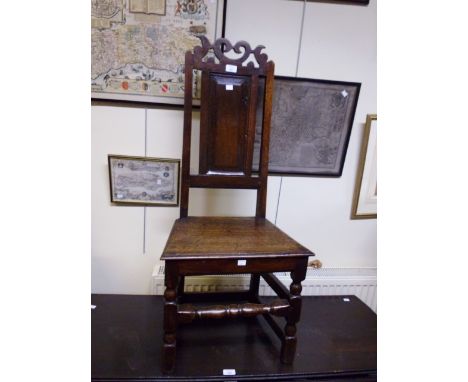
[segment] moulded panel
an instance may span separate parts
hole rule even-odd
[[[134,292],[143,293],[148,290],[150,274],[146,280],[142,281],[140,272],[146,267],[141,261],[143,229],[143,207],[124,207],[112,205],[110,201],[110,194],[107,155],[112,154],[135,155],[140,156],[144,154],[144,139],[145,113],[144,109],[137,109],[113,107],[93,106],[91,115],[92,119],[92,139],[91,143],[92,153],[91,183],[92,219],[92,293],[130,293]]]
[[[204,138],[200,142],[200,169],[202,173],[213,172],[232,172],[241,173],[245,172],[245,158],[247,147],[247,127],[249,107],[248,98],[251,81],[249,77],[211,73],[207,82],[208,86],[206,90],[202,90],[202,102],[208,103],[209,107],[201,108],[202,120],[201,131]]]
[[[302,17],[303,3],[299,1],[269,0],[227,0],[227,9],[225,31],[226,38],[233,43],[242,40],[248,41],[253,48],[258,45],[265,45],[264,51],[275,63],[275,75],[295,76],[299,48],[301,21]]]

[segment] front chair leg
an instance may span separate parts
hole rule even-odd
[[[169,373],[173,371],[175,367],[176,355],[176,340],[177,318],[177,301],[178,275],[176,267],[169,262],[166,262],[165,275],[165,284],[166,288],[164,294],[164,328],[162,360],[162,371],[165,373]]]
[[[297,269],[291,273],[292,282],[290,286],[290,290],[291,296],[289,300],[290,310],[286,317],[286,324],[284,330],[284,336],[282,341],[281,354],[281,361],[286,364],[292,364],[294,360],[296,349],[297,340],[296,333],[296,323],[300,321],[301,307],[302,303],[300,294],[302,290],[301,282],[305,279],[307,267],[307,263],[302,267],[297,267]]]

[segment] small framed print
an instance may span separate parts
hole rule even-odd
[[[112,203],[128,205],[163,206],[179,206],[179,183],[180,163],[180,159],[173,159],[129,156],[115,155],[108,155],[109,174],[110,184],[110,194]]]
[[[351,218],[354,219],[368,219],[377,218],[377,114],[368,114],[366,120],[364,135],[361,151],[355,187]]]

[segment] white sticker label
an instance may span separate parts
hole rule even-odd
[[[236,73],[237,71],[237,66],[233,65],[227,64],[225,70],[227,71],[225,72],[229,72]]]
[[[343,301],[348,302],[350,302],[350,299],[348,298],[343,298]]]
[[[226,90],[231,91],[233,90],[233,85],[231,84],[226,84],[225,86]]]
[[[348,93],[346,90],[343,90],[341,93],[343,97],[347,97]]]
[[[223,375],[236,375],[236,370],[234,369],[223,369]]]
[[[162,184],[162,180],[161,179],[157,179],[157,183],[158,185]]]
[[[244,259],[240,260],[238,260],[237,263],[238,266],[246,266],[246,260]]]
[[[123,198],[123,194],[118,193],[116,196],[116,198],[121,199]]]

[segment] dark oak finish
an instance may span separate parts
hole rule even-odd
[[[274,63],[268,60],[268,56],[260,51],[265,47],[259,46],[253,49],[244,40],[233,45],[226,39],[222,38],[217,40],[212,44],[202,35],[202,46],[195,47],[193,52],[187,51],[185,61],[184,135],[183,140],[181,202],[181,218],[188,217],[189,187],[246,188],[257,190],[257,199],[256,216],[265,218],[268,166],[268,155],[274,72]],[[193,70],[201,70],[202,80],[200,106],[200,152],[199,163],[200,175],[190,175],[190,149],[192,121],[192,92]],[[255,124],[259,76],[266,76],[263,98],[264,110],[262,124],[262,143],[260,153],[260,173],[252,176],[253,145],[255,133]],[[235,59],[225,56],[230,51],[242,56]],[[253,57],[257,65],[248,60]],[[207,55],[211,50],[215,57]]]
[[[163,337],[163,296],[113,295],[91,295],[91,303],[97,306],[91,312],[91,380],[96,381],[220,381],[224,380],[253,381],[303,380],[314,381],[363,381],[376,380],[377,364],[377,319],[375,314],[355,296],[303,296],[301,320],[297,325],[298,333],[297,350],[294,363],[288,366],[277,361],[280,356],[279,341],[263,317],[210,320],[196,320],[189,325],[180,325],[177,337],[177,359],[175,371],[171,376],[164,375],[161,370],[162,349],[160,345]],[[237,376],[223,377],[222,369],[236,369]],[[263,297],[264,303],[271,303],[274,298]],[[350,298],[347,303],[343,297]]]
[[[252,301],[257,302],[257,301],[259,297],[259,293],[260,275],[252,272],[251,276],[248,294],[249,294],[249,300]]]
[[[187,52],[185,64],[185,99],[180,218],[174,224],[161,258],[166,263],[165,274],[163,355],[162,366],[164,372],[169,373],[174,371],[176,364],[177,332],[179,324],[190,323],[195,320],[249,317],[263,315],[281,340],[280,360],[285,364],[291,364],[294,359],[297,341],[296,332],[301,310],[301,282],[305,277],[308,259],[313,253],[283,232],[265,218],[266,210],[269,141],[274,71],[274,65],[262,51],[263,45],[252,49],[248,43],[243,41],[233,45],[227,39],[219,39],[212,44],[206,38],[201,37],[202,46],[194,48],[194,52]],[[256,189],[257,199],[255,217],[188,217],[189,187]],[[188,302],[203,301],[201,295],[185,294],[184,289],[184,277],[190,275],[223,274],[227,273],[251,273],[251,279],[248,291],[237,293],[238,297],[246,299],[243,303],[208,306],[195,306]],[[199,174],[190,174],[190,159],[192,112],[192,83],[194,70],[201,70],[200,139]],[[257,102],[261,98],[263,106],[259,172],[252,175],[252,164],[255,133]],[[258,293],[261,274],[283,300],[269,303],[260,302]],[[268,272],[291,271],[292,284],[289,291]],[[271,316],[280,316],[286,321],[283,331]],[[216,300],[220,295],[204,294],[205,300]],[[265,79],[260,98],[258,94],[260,77]],[[227,57],[226,52],[233,52],[242,56],[237,58]],[[234,297],[225,293],[223,297]],[[256,63],[249,60],[252,56]]]
[[[291,297],[288,299],[291,306],[286,317],[286,324],[284,328],[285,335],[282,339],[281,360],[285,363],[292,363],[295,355],[297,340],[296,334],[297,330],[296,325],[300,318],[302,303],[300,294],[302,290],[301,282],[305,279],[307,267],[307,258],[305,258],[305,265],[303,266],[298,265],[295,270],[291,272],[292,282],[290,286],[290,291]],[[270,280],[270,282],[275,282],[274,280]]]
[[[249,258],[243,266],[238,266],[238,259],[206,259],[184,260],[176,262],[177,266],[177,271],[179,275],[196,275],[219,274],[253,273],[272,272],[291,271],[297,267],[298,262],[307,264],[307,257],[261,257],[259,258]],[[301,262],[301,258],[306,260]],[[175,261],[166,261],[172,263]]]
[[[206,259],[215,258],[225,258],[274,257],[283,256],[287,254],[299,256],[310,256],[312,252],[295,241],[266,219],[253,217],[189,217],[176,220],[168,241],[161,257],[162,260],[171,260],[194,259],[202,257]]]
[[[179,322],[184,323],[189,323],[196,319],[213,318],[218,319],[228,317],[254,317],[263,314],[270,314],[280,316],[284,315],[289,310],[290,306],[287,300],[276,300],[269,304],[261,304],[249,303],[239,304],[219,305],[204,307],[195,307],[190,304],[185,304],[179,305],[177,312]]]
[[[190,176],[189,183],[189,187],[200,188],[221,188],[252,189],[257,189],[260,185],[260,179],[256,177],[249,178],[242,176],[231,176],[209,175],[204,176],[198,175]]]
[[[200,173],[205,174],[210,171],[246,174],[249,165],[244,160],[248,148],[248,137],[249,133],[248,118],[250,104],[249,99],[250,78],[246,76],[228,76],[210,72],[207,87],[202,87],[202,97],[211,101],[201,103],[201,112],[202,116],[200,129],[201,133],[200,148]],[[232,90],[225,90],[231,85]],[[205,71],[204,75],[208,76]]]

